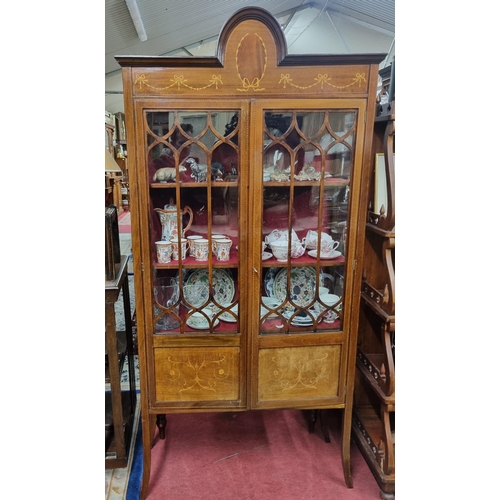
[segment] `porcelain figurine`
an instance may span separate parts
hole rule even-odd
[[[153,182],[158,182],[163,183],[171,181],[175,182],[176,178],[176,169],[172,167],[165,167],[157,170],[153,177]],[[187,170],[185,166],[179,164],[179,173],[184,172]]]

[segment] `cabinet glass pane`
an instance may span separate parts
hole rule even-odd
[[[149,237],[151,253],[151,300],[155,335],[239,333],[238,303],[239,291],[238,256],[239,226],[239,174],[238,120],[240,112],[235,110],[200,111],[163,110],[146,112],[146,134],[149,192]]]
[[[344,264],[348,247],[346,239],[349,214],[349,194],[350,172],[354,158],[356,110],[288,111],[274,110],[265,112],[263,117],[264,127],[262,169],[263,173],[262,239],[265,244],[262,252],[261,329],[262,334],[338,331],[342,330],[342,307],[344,291]]]

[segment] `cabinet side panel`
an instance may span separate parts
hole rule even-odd
[[[239,399],[239,380],[240,348],[214,348],[158,348],[154,350],[155,356],[156,388],[156,400],[169,402],[178,401],[223,401]]]
[[[259,350],[258,385],[258,393],[259,401],[303,399],[337,397],[339,388],[341,345],[330,346],[263,349]]]

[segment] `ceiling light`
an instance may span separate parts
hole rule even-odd
[[[136,1],[137,0],[125,0],[131,16],[133,22],[139,38],[142,41],[146,41],[147,37],[138,7]]]

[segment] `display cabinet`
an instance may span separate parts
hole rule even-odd
[[[369,191],[370,195],[367,216],[359,326],[357,356],[357,370],[354,397],[353,430],[354,437],[380,487],[382,499],[394,499],[395,489],[395,193],[394,189],[395,139],[395,117],[394,80],[392,76],[388,95],[393,96],[389,101],[378,105],[374,128],[372,163]],[[388,67],[383,71],[387,74],[392,68]]]
[[[344,414],[342,429],[342,460],[346,485],[351,488],[350,444],[361,270],[357,265],[362,257],[367,199],[365,166],[371,157],[378,65],[385,54],[287,56],[285,37],[276,19],[261,8],[240,9],[222,28],[215,58],[185,58],[116,56],[123,73],[127,133],[138,341],[144,444],[144,472],[141,496],[145,498],[149,481],[152,439],[157,425],[163,438],[169,413],[262,409],[340,409]]]

